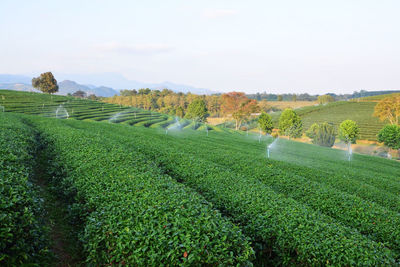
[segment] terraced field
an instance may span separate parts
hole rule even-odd
[[[48,117],[71,118],[79,120],[94,121],[100,121],[114,123],[121,123],[133,126],[142,126],[155,128],[157,127],[167,129],[173,126],[190,130],[200,130],[205,132],[206,130],[229,131],[220,129],[213,126],[200,123],[196,123],[190,120],[180,119],[163,114],[151,111],[105,103],[97,101],[93,101],[72,97],[55,95],[51,96],[38,93],[33,93],[4,90],[0,90],[0,113],[3,106],[5,112],[13,112]]]
[[[178,130],[166,133],[163,123],[173,122],[175,118],[168,118],[144,127],[130,127],[131,109],[127,115],[122,114],[120,123],[103,123],[101,118],[114,114],[121,107],[113,105],[114,113],[109,113],[104,105],[104,114],[98,109],[93,117],[76,120],[5,112],[0,115],[0,136],[8,137],[0,140],[0,147],[9,153],[0,154],[0,161],[12,167],[1,170],[8,178],[0,186],[11,201],[1,201],[0,222],[15,210],[24,215],[24,202],[31,212],[25,215],[34,223],[31,231],[21,234],[25,226],[22,221],[15,219],[8,221],[8,228],[0,228],[0,237],[20,232],[18,247],[12,239],[0,239],[0,252],[7,256],[0,258],[0,265],[36,263],[40,265],[47,253],[54,253],[42,220],[33,177],[37,176],[35,150],[42,150],[47,166],[48,182],[56,196],[63,201],[68,213],[67,219],[74,230],[71,235],[76,235],[82,255],[81,263],[90,265],[175,266],[398,266],[400,262],[400,164],[395,161],[356,154],[349,161],[344,151],[337,150],[281,139],[276,140],[264,136],[259,143],[256,135],[233,134],[215,130],[205,134],[205,124],[193,131],[189,122]],[[10,195],[10,184],[18,184],[18,190]],[[38,235],[43,238],[30,246],[33,237]],[[161,117],[147,118],[147,122],[159,120]],[[21,199],[9,197],[14,194],[25,196]],[[86,101],[89,106],[103,105]],[[273,142],[268,157],[267,148]]]

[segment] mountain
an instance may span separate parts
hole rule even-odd
[[[97,96],[100,96],[109,97],[119,93],[117,91],[111,88],[103,86],[98,87],[79,84],[73,81],[69,80],[65,80],[63,81],[58,83],[59,87],[59,91],[58,94],[65,95],[69,93],[71,94],[77,91],[83,91],[87,93],[88,95],[93,94]]]
[[[112,73],[90,74],[70,74],[56,73],[56,77],[61,77],[61,79],[70,79],[82,84],[88,85],[95,84],[101,84],[108,87],[115,88],[118,92],[122,89],[138,89],[142,88],[159,89],[168,89],[172,90],[176,92],[181,92],[185,93],[190,92],[196,94],[209,94],[216,93],[208,89],[198,88],[188,85],[178,84],[166,81],[161,83],[149,83],[132,80],[127,79],[122,75],[118,73]]]
[[[21,83],[1,83],[0,81],[0,88],[3,89],[13,90],[20,91],[32,91],[36,92],[38,91],[31,86],[32,85]]]
[[[126,79],[123,75],[116,73],[86,74],[69,74],[55,73],[56,79],[59,80],[59,90],[58,94],[66,94],[75,92],[79,90],[100,96],[108,97],[119,93],[120,89],[137,89],[144,88],[157,89],[161,90],[166,88],[178,92],[188,93],[189,92],[196,94],[211,94],[216,92],[202,88],[197,88],[192,86],[174,83],[166,81],[161,83],[147,83]],[[32,88],[31,83],[32,78],[28,76],[20,75],[0,74],[0,89],[7,89],[25,91],[37,91]],[[101,84],[101,86],[97,86],[94,84]]]

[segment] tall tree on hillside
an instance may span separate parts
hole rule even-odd
[[[359,132],[359,128],[356,122],[351,120],[346,120],[342,122],[339,127],[339,138],[347,144],[355,144],[357,140],[360,137]]]
[[[283,135],[289,136],[289,138],[298,138],[302,136],[303,125],[301,119],[294,110],[288,108],[283,111],[279,119],[279,126],[280,134]]]
[[[389,121],[390,124],[394,125],[399,125],[400,123],[400,96],[396,96],[392,97],[387,97],[378,102],[375,107],[374,112],[374,116],[379,118],[382,121]]]
[[[222,100],[221,109],[224,114],[230,115],[234,118],[235,122],[235,128],[237,131],[240,127],[243,121],[247,119],[252,113],[257,112],[259,108],[256,100],[251,100],[246,97],[245,93],[239,92],[231,92],[222,95]]]
[[[45,93],[53,94],[54,93],[58,92],[59,86],[58,88],[57,80],[56,80],[51,72],[46,72],[41,74],[39,75],[41,76],[32,79],[32,86],[37,89]]]
[[[383,143],[387,146],[392,149],[398,150],[398,155],[400,158],[400,126],[398,125],[386,125],[378,134],[378,141]]]
[[[258,124],[259,128],[265,132],[265,133],[270,134],[271,134],[272,130],[273,130],[273,126],[272,117],[268,114],[264,112],[262,112],[258,119]]]
[[[198,122],[197,121],[205,122],[208,115],[207,108],[205,101],[202,99],[199,98],[194,100],[189,104],[185,118],[196,120],[194,121]]]

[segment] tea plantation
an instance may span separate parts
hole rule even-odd
[[[380,121],[378,117],[373,117],[374,109],[376,101],[368,100],[370,98],[365,98],[366,100],[361,102],[345,101],[335,102],[324,105],[310,106],[297,109],[296,111],[300,116],[303,122],[303,130],[306,131],[314,123],[318,123],[329,122],[338,127],[342,121],[349,119],[354,120],[360,126],[360,139],[366,140],[377,141],[376,136],[380,129],[382,129],[385,123]],[[276,126],[278,125],[278,120],[281,112],[276,112],[273,116]]]
[[[54,240],[43,217],[46,211],[46,201],[41,200],[37,179],[40,174],[35,167],[39,163],[36,156],[40,151],[46,158],[46,182],[67,212],[66,220],[73,230],[70,234],[78,240],[75,245],[82,251],[80,265],[178,266],[398,266],[400,262],[400,164],[395,161],[356,154],[348,161],[345,152],[286,140],[278,139],[270,149],[268,158],[266,148],[274,139],[264,136],[259,143],[258,136],[235,134],[216,128],[207,132],[208,126],[182,120],[181,127],[166,131],[169,125],[176,124],[175,118],[142,110],[136,110],[93,101],[46,95],[0,91],[0,101],[6,112],[0,112],[0,265],[50,265],[58,255],[54,251]],[[60,105],[70,114],[68,119],[63,115],[54,116]],[[117,113],[122,113],[114,120],[108,120]]]

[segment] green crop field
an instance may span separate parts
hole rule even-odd
[[[13,266],[27,264],[47,265],[57,261],[52,254],[52,233],[43,219],[47,201],[41,197],[43,189],[55,197],[66,215],[61,220],[67,221],[70,237],[77,241],[72,245],[83,254],[75,261],[76,265],[183,266],[398,266],[400,262],[400,165],[397,161],[357,154],[347,155],[345,151],[263,136],[261,140],[254,134],[235,134],[217,127],[206,133],[207,125],[195,125],[192,121],[182,120],[179,129],[166,129],[175,123],[175,118],[98,102],[48,95],[0,91],[0,101],[6,112],[0,112],[0,149],[5,152],[0,154],[0,265]],[[372,107],[363,103],[347,102],[303,109],[300,113],[306,123],[307,117],[335,119],[335,112],[341,116],[353,108],[366,111]],[[60,105],[72,113],[68,119],[63,115],[54,116]],[[367,118],[360,115],[359,123]]]
[[[323,105],[311,106],[298,109],[295,111],[301,116],[304,131],[308,130],[313,123],[319,123],[326,122],[333,123],[337,128],[342,121],[349,119],[356,121],[360,128],[360,138],[363,140],[367,140],[376,141],[376,136],[381,128],[382,129],[385,124],[385,122],[380,121],[379,118],[373,116],[375,106],[377,102],[367,101],[358,102],[348,101],[341,101]],[[274,121],[277,127],[279,116],[281,112],[273,114]]]
[[[393,94],[388,94],[372,96],[367,97],[359,98],[360,101],[378,101],[388,97],[400,96],[400,93],[391,93]]]
[[[184,129],[195,130],[215,130],[215,127],[208,125],[201,127],[203,123],[195,123],[191,120],[181,119],[177,122],[175,118],[167,115],[136,108],[122,106],[72,97],[55,95],[51,96],[38,93],[33,93],[4,90],[0,90],[0,112],[2,112],[4,107],[4,112],[12,112],[49,117],[67,118],[71,118],[79,120],[84,120],[103,121],[113,123],[121,123],[136,126],[155,127],[159,126],[166,129],[172,126],[184,127],[188,126]]]

